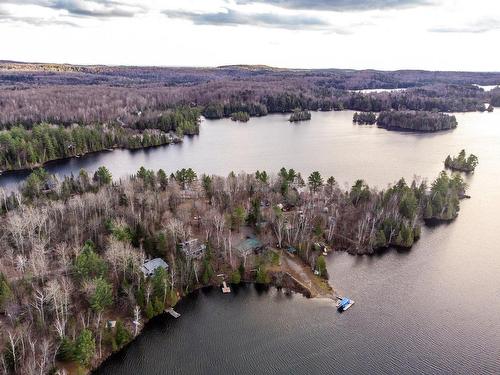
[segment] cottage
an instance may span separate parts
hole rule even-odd
[[[198,239],[195,238],[181,243],[180,245],[180,249],[188,259],[200,259],[205,253],[206,249],[206,245],[202,243],[203,244],[199,244]]]
[[[246,239],[241,242],[235,247],[238,252],[243,256],[247,256],[253,253],[255,253],[262,249],[263,245],[256,237],[252,236],[248,236]]]
[[[145,262],[142,267],[142,271],[144,275],[144,276],[149,277],[147,276],[152,276],[156,270],[156,269],[161,268],[168,270],[168,265],[163,259],[159,258],[156,258]]]

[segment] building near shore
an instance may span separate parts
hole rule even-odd
[[[142,269],[141,269],[145,277],[153,276],[156,270],[156,269],[161,268],[168,270],[168,265],[163,259],[159,258],[154,258],[154,259],[147,261],[143,264]]]
[[[247,236],[246,239],[237,244],[235,248],[241,255],[245,257],[250,255],[253,253],[257,253],[262,250],[264,246],[261,241],[260,241],[254,236]]]
[[[180,244],[180,249],[186,257],[186,258],[191,259],[200,259],[205,254],[206,250],[206,245],[203,243],[199,243],[198,239],[194,238],[189,240],[185,241]]]

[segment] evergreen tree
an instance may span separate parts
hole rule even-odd
[[[105,279],[101,278],[94,279],[95,285],[95,289],[89,301],[91,308],[96,312],[102,312],[113,304],[113,289],[112,285],[108,283]]]
[[[100,166],[95,173],[93,178],[95,182],[99,185],[105,185],[110,184],[112,180],[112,176],[108,169],[104,166]]]
[[[75,260],[75,270],[78,276],[85,279],[94,277],[95,278],[103,277],[107,269],[105,261],[96,253],[94,249],[94,245],[91,241],[87,241],[84,246],[82,250]]]
[[[325,257],[322,255],[321,255],[317,258],[316,265],[317,269],[319,272],[320,276],[326,278],[327,276],[327,271]]]
[[[308,178],[308,180],[309,188],[310,188],[312,192],[317,192],[322,185],[323,187],[323,180],[320,173],[317,171],[313,171]]]
[[[115,341],[117,345],[118,348],[120,348],[127,344],[131,339],[132,335],[129,331],[125,326],[121,320],[116,321],[115,336]]]
[[[95,340],[92,333],[89,329],[84,329],[77,338],[75,348],[75,357],[79,363],[83,366],[88,366],[94,356],[96,347]]]
[[[4,311],[4,309],[7,303],[12,299],[13,295],[11,288],[8,282],[3,273],[0,273],[0,311]]]

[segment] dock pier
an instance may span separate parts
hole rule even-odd
[[[222,292],[225,293],[229,293],[231,292],[230,288],[227,284],[226,281],[223,281]]]
[[[178,318],[182,315],[178,313],[172,308],[167,308],[169,309],[165,309],[165,312],[169,313],[172,317],[177,318]]]

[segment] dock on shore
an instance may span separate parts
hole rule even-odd
[[[223,281],[222,292],[225,293],[229,293],[231,292],[230,288],[227,284],[226,281]]]
[[[175,318],[178,318],[182,315],[178,313],[172,308],[164,309],[166,310],[164,311],[168,313]]]

